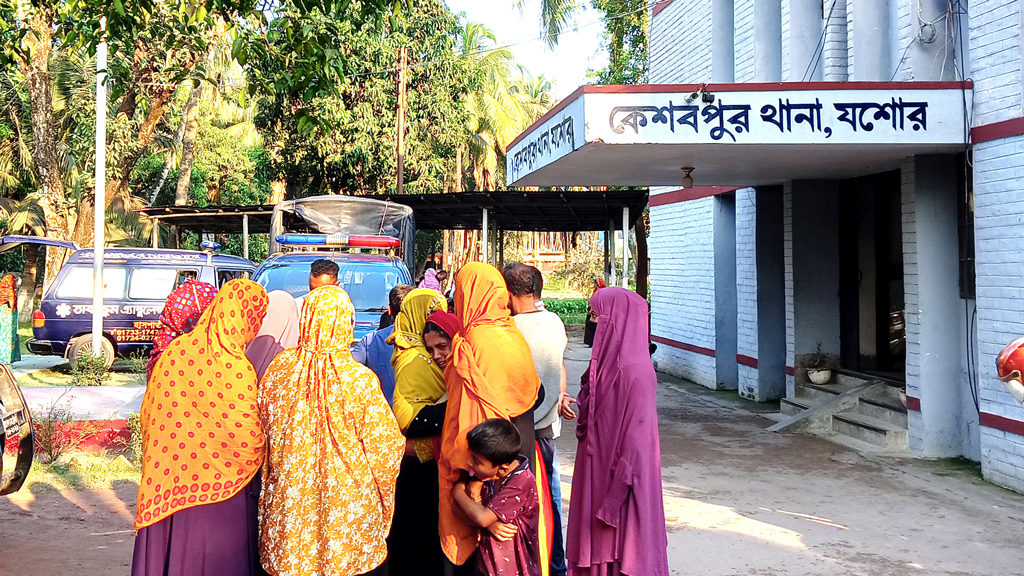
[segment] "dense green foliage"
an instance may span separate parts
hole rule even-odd
[[[601,69],[588,71],[589,79],[598,84],[645,84],[648,80],[648,48],[649,2],[645,0],[591,0],[592,6],[601,13],[605,24],[603,46],[609,55],[609,64]]]
[[[334,94],[309,99],[306,92],[280,92],[260,100],[256,123],[273,152],[273,166],[288,183],[288,196],[304,196],[331,193],[393,193],[396,179],[397,89],[397,67],[399,47],[410,47],[406,119],[405,166],[405,190],[409,193],[428,193],[446,190],[455,177],[457,149],[466,139],[467,112],[463,101],[481,81],[455,49],[460,29],[458,21],[439,0],[416,0],[407,13],[379,27],[344,22],[334,28],[338,61],[346,63],[347,74],[336,83]],[[255,81],[275,70],[276,61],[255,65]],[[279,50],[291,50],[292,42],[282,35],[275,46]]]

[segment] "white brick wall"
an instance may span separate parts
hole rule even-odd
[[[825,15],[832,14],[828,22],[824,48],[824,81],[848,81],[847,61],[848,57],[847,17],[846,0],[831,0],[826,2]]]
[[[906,372],[907,394],[913,397],[920,397],[919,387],[920,381],[920,308],[918,297],[917,253],[915,199],[915,167],[912,159],[903,164],[901,168],[903,256],[904,276],[904,303],[906,330]]]
[[[734,0],[734,26],[735,48],[735,81],[739,83],[752,81],[754,77],[753,30],[753,0]]]
[[[847,20],[846,24],[847,40],[846,44],[847,48],[847,58],[846,58],[848,74],[852,76],[855,70],[854,55],[854,9],[855,5],[853,0],[847,0],[846,5],[846,16]],[[848,78],[851,80],[856,80],[856,78]]]
[[[784,254],[786,325],[786,364],[791,367],[795,367],[795,309],[794,286],[793,247],[792,187],[792,183],[788,182],[784,184],[783,195]],[[787,374],[786,381],[787,397],[795,397],[795,376]]]
[[[790,81],[794,80],[798,81],[802,78],[790,78],[790,56],[789,58],[791,44],[790,25],[790,0],[781,0],[781,52],[782,64],[781,77],[782,81]],[[802,70],[796,73],[798,76],[803,74]]]
[[[649,77],[651,83],[694,83],[709,82],[711,78],[711,30],[711,0],[675,0],[651,20],[649,60]]]
[[[736,191],[736,208],[737,320],[737,354],[758,358],[757,276],[756,259],[756,196],[753,188],[747,188]],[[758,387],[758,371],[740,364],[739,377],[739,390],[741,395],[756,398]]]
[[[651,207],[651,233],[650,237],[652,300],[652,334],[680,342],[710,349],[715,349],[715,323],[713,198],[709,197],[687,202]],[[711,388],[717,385],[715,358],[663,345],[659,345],[655,358],[660,370]],[[672,188],[651,188],[651,195],[672,191]]]
[[[971,0],[968,4],[970,32],[971,68],[970,76],[974,79],[975,104],[973,121],[975,126],[987,124],[1021,116],[1024,111],[1022,99],[1021,0]]]
[[[906,392],[908,396],[920,398],[921,357],[920,334],[920,308],[918,294],[915,188],[915,166],[912,158],[901,166],[901,185],[904,286],[904,308],[906,332]],[[908,448],[913,452],[920,453],[924,447],[923,437],[924,423],[920,412],[908,410]]]
[[[1024,408],[1007,393],[996,377],[994,360],[1003,346],[1024,334],[1024,236],[1020,230],[1021,216],[1024,212],[1024,135],[978,144],[974,147],[974,180],[977,272],[977,308],[979,384],[981,412],[1020,421],[1024,419]],[[1024,490],[1024,449],[1024,437],[982,426],[981,442],[982,464],[985,477],[993,482],[1020,491]]]
[[[898,71],[894,79],[896,81],[913,81],[912,74],[909,44],[913,41],[917,31],[915,26],[916,17],[913,13],[912,0],[900,0],[897,5],[897,29],[895,34],[896,42],[896,52],[893,57],[893,62],[897,62]]]

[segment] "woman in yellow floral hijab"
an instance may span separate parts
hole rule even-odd
[[[446,404],[443,400],[446,393],[443,372],[426,351],[423,339],[427,318],[433,312],[447,309],[447,301],[441,293],[431,289],[417,289],[410,292],[402,302],[401,310],[395,321],[393,333],[387,342],[394,345],[392,360],[396,378],[393,407],[398,424],[407,438],[407,454],[402,463],[396,490],[395,519],[387,542],[390,549],[389,576],[442,576],[444,569],[444,558],[438,535],[438,478],[433,439],[440,437]]]
[[[311,292],[305,299],[301,317],[298,347],[281,352],[270,365],[259,388],[259,410],[267,441],[264,489],[260,500],[261,524],[260,552],[264,569],[277,576],[386,574],[386,539],[392,520],[395,486],[405,442],[373,372],[353,360],[348,348],[353,336],[354,308],[348,295],[338,286],[323,286]]]

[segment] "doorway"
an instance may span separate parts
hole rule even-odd
[[[840,360],[843,368],[873,374],[900,381],[905,381],[906,340],[904,308],[902,209],[900,173],[899,170],[841,181],[839,191],[840,323]]]

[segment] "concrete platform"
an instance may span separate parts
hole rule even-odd
[[[77,419],[100,420],[117,420],[126,418],[132,413],[140,411],[146,386],[108,386],[74,387],[40,386],[22,388],[23,395],[34,414],[44,412],[55,403],[63,405],[68,402]]]

